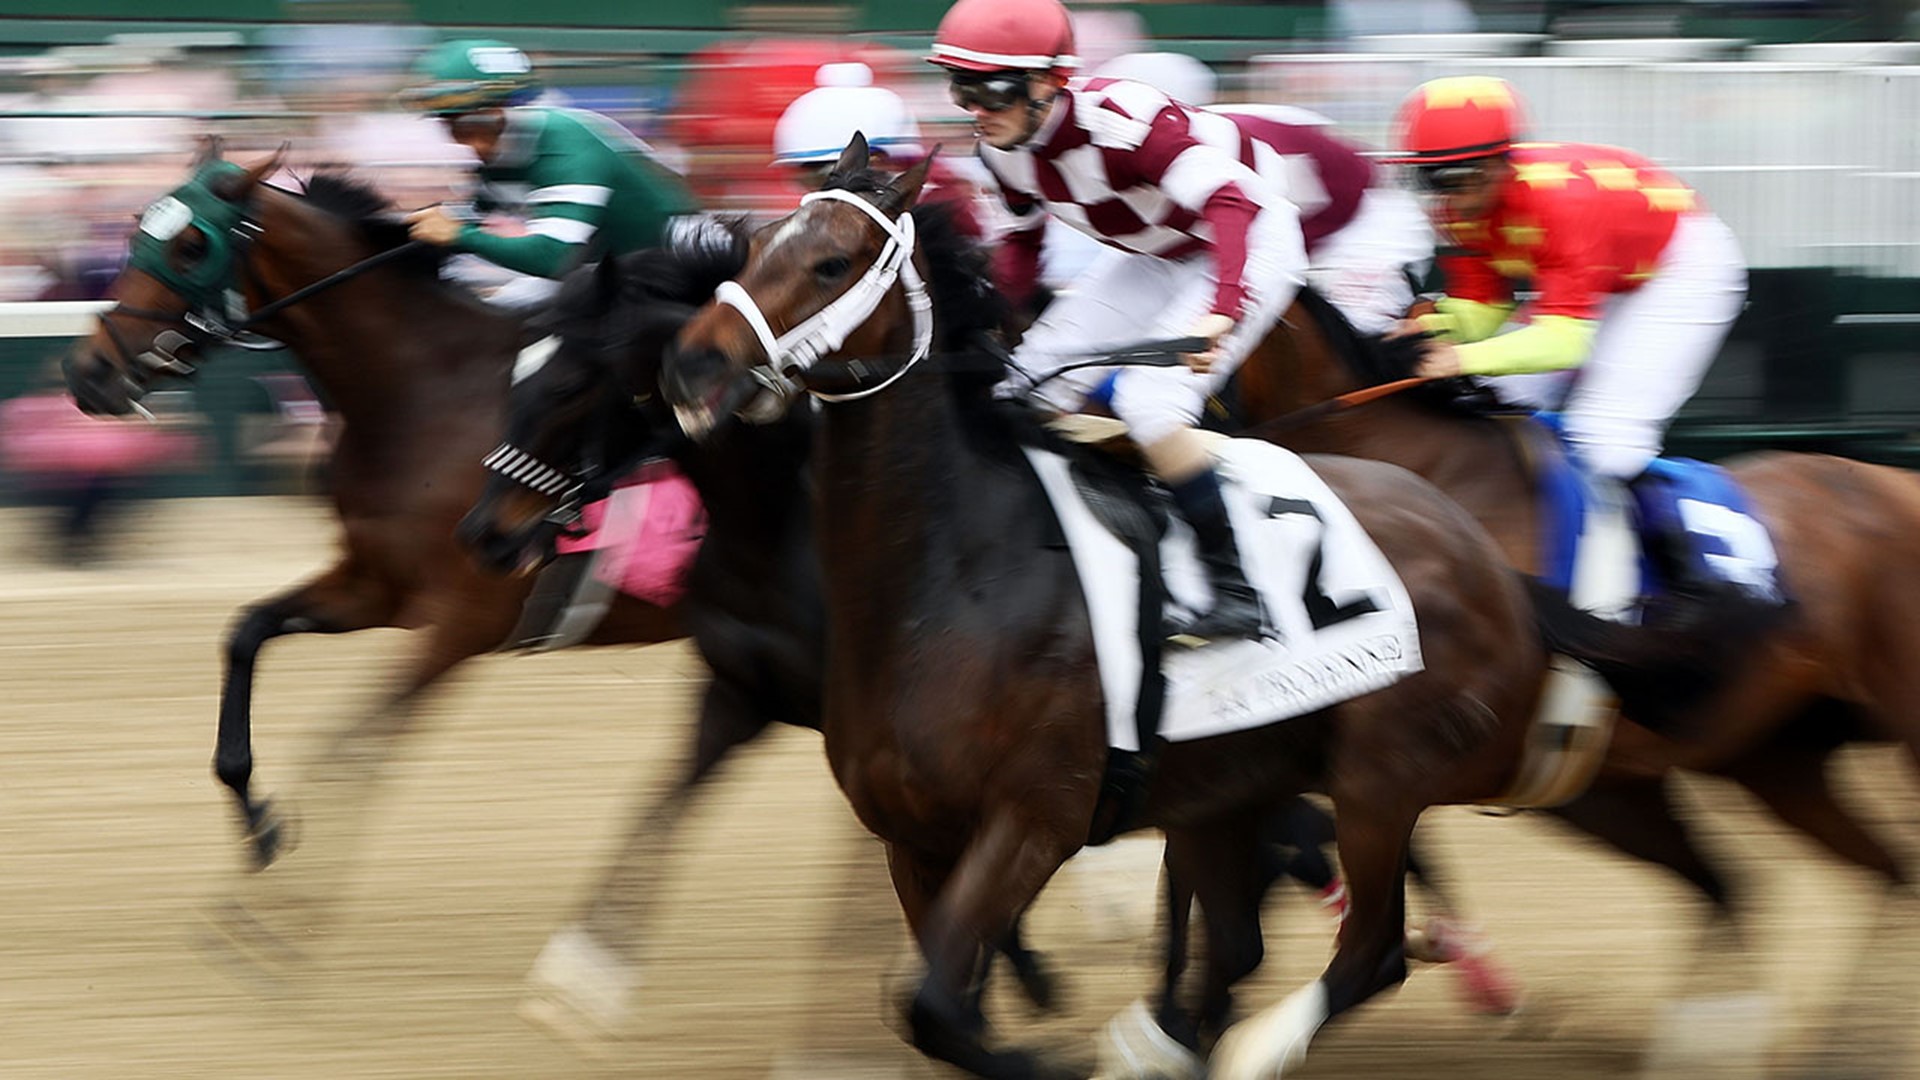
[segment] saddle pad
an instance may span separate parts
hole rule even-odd
[[[582,507],[583,537],[560,537],[555,546],[560,554],[589,550],[602,552],[593,569],[596,578],[619,591],[658,606],[670,606],[684,595],[688,573],[705,533],[705,510],[691,482],[670,462],[654,460],[620,481],[608,498]]]
[[[1170,741],[1184,741],[1233,732],[1303,715],[1391,684],[1423,667],[1413,607],[1400,578],[1348,510],[1300,457],[1264,441],[1219,439],[1211,445],[1249,581],[1260,591],[1270,629],[1265,640],[1222,641],[1198,650],[1168,652],[1163,667],[1166,689],[1159,734]],[[1125,751],[1140,750],[1134,712],[1142,684],[1138,560],[1123,542],[1098,523],[1075,486],[1068,462],[1054,452],[1032,447],[1025,449],[1067,538],[1092,623],[1111,746]],[[1211,603],[1190,530],[1176,519],[1160,547],[1169,602],[1197,612]]]

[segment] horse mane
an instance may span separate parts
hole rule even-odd
[[[680,304],[694,308],[710,299],[719,285],[737,276],[745,268],[750,236],[744,216],[705,218],[698,227],[676,231],[664,246],[636,251],[618,257],[623,287],[622,302]]]
[[[323,169],[305,179],[302,192],[288,192],[357,228],[379,250],[387,250],[409,241],[408,228],[391,203],[368,182],[339,169]],[[401,258],[393,265],[437,279],[440,266],[448,256],[447,249],[423,244],[416,254]]]
[[[1420,359],[1424,338],[1417,335],[1394,338],[1361,334],[1335,305],[1310,286],[1301,286],[1296,297],[1322,331],[1333,354],[1348,367],[1365,388],[1411,377]],[[1400,395],[1430,408],[1456,414],[1479,417],[1512,410],[1502,404],[1482,382],[1453,379],[1409,389]]]

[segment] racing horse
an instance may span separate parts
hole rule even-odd
[[[726,754],[777,722],[819,731],[824,619],[804,477],[812,443],[812,416],[801,409],[767,425],[738,425],[708,444],[652,437],[652,432],[679,430],[659,401],[659,367],[664,346],[692,311],[678,280],[665,280],[655,252],[601,260],[599,265],[569,276],[536,321],[546,339],[540,362],[515,372],[504,444],[574,485],[592,486],[619,475],[639,456],[665,453],[699,490],[708,528],[690,572],[682,610],[686,627],[710,672],[689,759],[669,790],[636,818],[573,923],[554,934],[534,968],[526,1011],[555,1030],[611,1034],[624,1024],[644,952],[641,938],[675,829]],[[552,556],[553,521],[567,510],[556,490],[495,469],[459,531],[488,567],[501,574]],[[1039,957],[1023,947],[1017,926],[999,946],[1029,999],[1044,1008],[1052,1005],[1055,985]]]
[[[424,636],[381,706],[328,747],[314,775],[358,785],[407,727],[414,702],[456,664],[502,645],[518,619],[533,581],[499,573],[502,544],[553,543],[548,523],[502,538],[470,522],[466,541],[455,539],[462,517],[486,491],[497,495],[518,486],[480,464],[500,438],[522,328],[458,288],[441,283],[433,256],[405,250],[406,231],[373,190],[336,175],[320,174],[299,194],[263,183],[279,166],[278,155],[246,169],[226,162],[210,142],[186,185],[148,211],[142,227],[158,234],[114,285],[117,302],[67,364],[70,387],[81,408],[99,414],[127,415],[156,374],[188,374],[190,352],[238,335],[226,313],[225,292],[238,289],[256,314],[333,280],[254,324],[291,348],[343,422],[328,474],[345,550],[319,577],[248,608],[230,635],[214,770],[239,804],[255,866],[269,865],[281,850],[283,824],[270,802],[251,796],[250,696],[255,658],[265,641],[289,633],[340,633],[380,626],[422,628]],[[790,531],[797,499],[761,499],[804,462],[806,440],[790,426],[739,439],[690,463],[722,543],[704,545],[686,599],[668,609],[620,596],[584,644],[654,643],[700,634],[717,676],[706,693],[688,764],[670,793],[635,819],[610,874],[571,941],[603,950],[585,957],[604,983],[631,984],[636,902],[651,894],[627,878],[650,867],[694,788],[731,748],[759,733],[771,718],[817,728],[810,706],[818,637],[804,592],[743,594],[736,583],[774,578],[765,539]],[[628,260],[635,312],[624,341],[655,357],[683,318],[738,266],[743,253],[729,242],[643,253]],[[1040,962],[1010,933],[1005,950],[1029,995],[1044,1003],[1051,991]],[[293,910],[323,909],[336,882],[308,878],[293,886]],[[223,913],[227,934],[252,953],[259,910]],[[571,1029],[579,1019],[609,1027],[617,1007],[544,1018]],[[639,450],[648,433],[627,425],[633,445],[598,448],[616,458]],[[575,295],[609,280],[589,274],[571,283]],[[401,257],[351,277],[341,276],[396,251]],[[730,620],[752,621],[753,633],[729,638]],[[782,567],[779,573],[804,586],[805,576]],[[367,794],[349,789],[349,810]]]
[[[1024,1049],[990,1047],[971,987],[990,945],[1010,928],[1093,827],[1108,754],[1091,625],[1072,559],[1059,545],[1016,441],[1029,420],[995,408],[980,377],[905,366],[880,383],[824,403],[815,455],[815,529],[827,609],[826,750],[836,778],[861,822],[886,844],[895,892],[929,966],[908,1013],[914,1044],[932,1056],[989,1077],[1074,1075]],[[1514,776],[1547,659],[1545,596],[1524,586],[1482,528],[1430,486],[1398,468],[1350,458],[1316,458],[1310,464],[1351,509],[1403,580],[1419,617],[1424,669],[1388,687],[1287,722],[1164,747],[1134,826],[1160,826],[1181,850],[1211,931],[1240,947],[1210,951],[1208,1005],[1258,961],[1258,912],[1242,880],[1259,865],[1260,820],[1278,802],[1306,790],[1330,795],[1352,903],[1336,954],[1323,976],[1216,1048],[1213,1074],[1238,1080],[1295,1060],[1319,1025],[1405,978],[1404,865],[1413,825],[1427,806],[1494,798]],[[924,356],[937,325],[948,335],[988,325],[974,313],[986,289],[977,251],[917,249],[911,210],[930,163],[925,160],[891,182],[869,171],[865,141],[855,137],[822,191],[755,235],[745,270],[685,326],[664,364],[665,389],[690,434],[708,435],[737,411],[760,413],[791,403],[794,370],[817,387],[873,366],[855,358],[842,371],[817,359]],[[1571,653],[1621,655],[1650,632],[1585,622]]]
[[[1673,766],[1717,774],[1745,786],[1785,823],[1894,887],[1910,881],[1900,862],[1835,798],[1827,772],[1832,753],[1849,740],[1901,741],[1920,763],[1920,623],[1920,553],[1903,539],[1920,533],[1920,480],[1903,470],[1817,454],[1764,452],[1727,463],[1771,531],[1783,583],[1794,604],[1756,630],[1738,677],[1676,719],[1684,738],[1668,738],[1635,724],[1621,725],[1592,790],[1552,812],[1627,852],[1666,865],[1694,884],[1724,914],[1733,914],[1727,885],[1699,856],[1669,806],[1662,778]],[[1398,464],[1433,482],[1489,529],[1515,568],[1540,571],[1545,526],[1535,462],[1553,450],[1541,429],[1477,409],[1452,407],[1446,394],[1423,389],[1385,396],[1352,408],[1328,407],[1355,391],[1404,379],[1418,356],[1415,341],[1364,338],[1326,302],[1309,296],[1239,369],[1236,396],[1244,419],[1296,451],[1350,454]]]
[[[455,541],[455,525],[483,488],[482,459],[498,440],[521,326],[437,276],[438,256],[407,243],[405,228],[371,189],[338,175],[318,174],[301,194],[262,182],[279,169],[284,151],[248,168],[222,160],[218,140],[209,140],[183,185],[148,208],[134,237],[132,258],[113,285],[115,302],[65,362],[68,385],[79,407],[92,414],[129,415],[156,376],[185,375],[209,347],[262,334],[287,345],[342,423],[326,475],[342,541],[338,560],[314,577],[243,609],[228,635],[214,770],[240,811],[252,864],[265,868],[283,850],[283,820],[271,802],[252,793],[251,705],[255,665],[265,642],[294,633],[336,634],[377,627],[422,629],[395,682],[371,716],[343,735],[327,755],[335,759],[387,746],[408,728],[413,703],[457,664],[505,644],[533,582],[486,573]],[[660,642],[685,636],[680,611],[621,597],[587,640],[592,644]]]

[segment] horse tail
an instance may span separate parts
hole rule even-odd
[[[1562,590],[1530,576],[1524,578],[1544,645],[1552,652],[1567,656],[1596,672],[1619,698],[1624,717],[1672,738],[1687,735],[1685,713],[1716,692],[1734,676],[1758,636],[1777,622],[1786,609],[1729,588],[1691,606],[1684,617],[1638,624],[1613,622],[1576,608]]]

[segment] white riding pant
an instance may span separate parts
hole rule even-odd
[[[472,254],[462,253],[449,258],[442,265],[441,278],[460,284],[472,291],[489,305],[511,314],[521,314],[547,301],[559,291],[560,281],[517,272],[500,267]]]
[[[1088,392],[1103,383],[1115,368],[1082,368],[1047,380],[1046,376],[1092,355],[1149,340],[1182,337],[1210,310],[1216,291],[1215,261],[1209,252],[1178,261],[1108,248],[1087,268],[1070,290],[1056,297],[1013,352],[1016,365],[1035,380],[1046,379],[1034,396],[1063,412],[1078,411]],[[1127,423],[1136,442],[1147,446],[1197,421],[1207,398],[1280,320],[1303,281],[1308,264],[1296,210],[1286,205],[1262,210],[1252,222],[1243,279],[1249,298],[1243,316],[1219,344],[1219,357],[1208,374],[1195,373],[1185,366],[1118,368],[1110,402],[1114,414]],[[999,390],[1006,397],[1026,392],[1028,381],[1015,372]]]
[[[1433,257],[1435,237],[1429,220],[1413,193],[1395,188],[1374,188],[1365,192],[1353,220],[1323,240],[1311,254],[1306,282],[1338,308],[1361,334],[1381,335],[1408,311],[1415,297],[1408,273],[1423,274]]]
[[[1244,277],[1251,299],[1247,314],[1221,343],[1221,357],[1204,376],[1182,368],[1087,368],[1061,375],[1041,386],[1038,397],[1065,412],[1080,408],[1087,393],[1113,375],[1111,410],[1128,424],[1137,443],[1148,444],[1197,422],[1206,401],[1280,321],[1304,280],[1332,302],[1364,333],[1381,333],[1408,309],[1414,297],[1405,269],[1432,259],[1432,230],[1419,204],[1408,192],[1382,188],[1366,191],[1354,218],[1307,257],[1296,211],[1290,206],[1263,211],[1253,222]],[[1068,290],[1053,301],[1014,353],[1016,363],[1038,378],[1106,349],[1185,334],[1211,306],[1216,280],[1212,256],[1203,255],[1177,262],[1107,249]],[[1002,392],[1019,393],[1027,384],[1014,375]]]
[[[1635,290],[1606,300],[1590,354],[1582,366],[1568,371],[1501,377],[1490,380],[1502,398],[1517,405],[1562,410],[1565,433],[1579,463],[1591,475],[1624,481],[1637,477],[1660,452],[1665,431],[1673,416],[1697,389],[1745,303],[1748,273],[1735,236],[1723,222],[1707,212],[1683,215],[1651,278]]]

